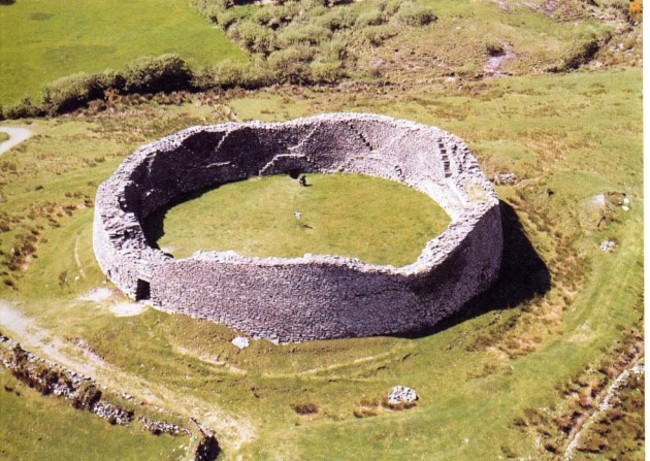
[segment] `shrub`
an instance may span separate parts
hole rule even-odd
[[[503,54],[504,53],[504,49],[502,44],[498,41],[493,39],[488,39],[485,44],[485,46],[487,53],[491,56],[498,56]]]
[[[36,105],[30,97],[25,97],[18,103],[14,105],[9,107],[6,112],[6,117],[10,119],[37,117],[43,116],[47,113],[42,106]]]
[[[293,410],[297,413],[301,415],[303,415],[314,414],[318,412],[318,408],[316,404],[312,403],[307,403],[303,404],[298,404],[292,405]]]
[[[79,73],[60,78],[49,84],[44,88],[43,95],[43,99],[45,103],[51,106],[52,112],[57,113],[69,112],[86,104],[88,101],[102,97],[104,89],[99,86],[95,76],[84,73]]]
[[[340,79],[344,75],[343,68],[341,61],[313,61],[310,66],[312,82],[317,83],[334,83]]]
[[[113,89],[121,89],[124,85],[124,78],[120,75],[112,71],[105,71],[104,73],[98,74],[93,74],[79,73],[60,78],[49,84],[43,89],[43,100],[51,113],[58,114],[69,112],[85,105],[90,101],[96,99],[102,99],[107,91]]]
[[[229,29],[232,25],[236,23],[238,16],[233,12],[229,10],[215,10],[209,15],[210,20],[221,27],[225,31]]]
[[[344,60],[347,56],[348,50],[348,46],[344,39],[340,38],[335,38],[320,46],[320,58],[325,61],[340,61]]]
[[[241,87],[253,89],[271,84],[273,80],[273,75],[266,64],[260,61],[249,63],[240,63],[227,60],[211,68],[205,68],[195,76],[193,83],[194,87],[203,90],[218,87],[226,88]]]
[[[333,9],[327,13],[314,19],[313,23],[317,26],[328,29],[333,32],[340,30],[349,28],[353,26],[355,21],[354,15],[351,15],[346,9]]]
[[[373,46],[377,46],[381,45],[384,41],[396,35],[396,31],[388,25],[381,26],[374,26],[363,29],[362,34],[365,40]]]
[[[370,26],[377,26],[383,24],[385,20],[384,16],[381,11],[375,10],[366,12],[359,15],[356,20],[356,25],[361,27]]]
[[[405,2],[400,5],[396,15],[397,19],[402,23],[409,26],[423,26],[435,21],[437,18],[430,9],[412,2]]]
[[[258,10],[252,17],[252,21],[260,25],[267,25],[276,17],[273,10],[270,8],[263,7]]]
[[[281,35],[281,40],[291,45],[302,44],[317,45],[330,39],[332,34],[330,29],[312,24],[305,24],[307,25],[294,26],[290,26],[284,29]]]
[[[123,74],[124,80],[124,90],[129,93],[148,93],[167,92],[191,89],[193,74],[188,64],[177,55],[170,54],[166,54],[158,57],[145,57],[137,59],[129,64],[126,68]]]
[[[309,64],[313,59],[315,53],[314,49],[304,46],[295,46],[280,50],[271,54],[268,59],[269,65],[277,80],[282,83],[287,82],[297,84],[311,82],[311,71]]]
[[[275,49],[276,37],[275,33],[271,30],[254,22],[243,22],[237,25],[238,38],[242,45],[249,51],[254,53],[258,53],[263,55],[267,55]]]
[[[380,0],[378,4],[377,3],[377,8],[384,12],[386,14],[392,15],[396,13],[404,2],[403,0]]]

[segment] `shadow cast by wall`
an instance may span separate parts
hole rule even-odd
[[[550,272],[526,236],[520,221],[514,209],[504,201],[499,202],[502,221],[504,244],[502,262],[498,277],[493,286],[483,293],[471,299],[459,313],[438,323],[433,327],[393,336],[412,339],[427,336],[447,329],[460,323],[494,310],[502,310],[514,307],[549,291],[551,284]]]
[[[180,195],[167,205],[153,212],[142,221],[142,226],[148,245],[154,248],[159,249],[158,241],[165,235],[164,224],[166,216],[170,209],[177,205],[190,200],[196,199],[209,192],[219,187],[217,186],[210,186],[195,191]]]

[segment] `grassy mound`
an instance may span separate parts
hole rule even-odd
[[[234,250],[243,255],[263,257],[299,257],[307,253],[351,256],[370,263],[402,266],[415,261],[428,240],[444,231],[450,220],[442,208],[424,194],[392,181],[361,175],[313,175],[308,176],[309,187],[300,187],[297,181],[287,176],[274,176],[228,184],[171,208],[164,217],[164,234],[157,243],[177,257],[186,257],[198,250]],[[161,223],[161,214],[153,218],[149,224]],[[296,210],[302,214],[299,220],[293,216]]]

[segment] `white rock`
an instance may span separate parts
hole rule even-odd
[[[399,385],[393,387],[391,391],[387,397],[387,403],[390,405],[397,405],[403,403],[411,403],[419,399],[416,392],[414,389],[404,386]]]
[[[608,252],[613,252],[616,246],[616,242],[608,239],[600,243],[599,247],[601,251]]]
[[[240,336],[236,336],[232,341],[232,344],[238,348],[243,349],[249,346],[249,339],[245,337]]]

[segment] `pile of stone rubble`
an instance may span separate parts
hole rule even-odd
[[[388,406],[394,406],[409,405],[414,404],[417,399],[418,401],[418,396],[415,390],[411,388],[404,386],[399,385],[393,387],[391,391],[387,397],[387,402]]]

